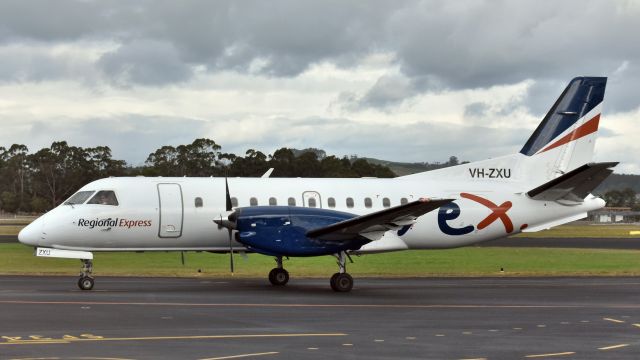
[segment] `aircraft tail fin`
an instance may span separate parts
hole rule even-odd
[[[596,163],[586,164],[558,177],[527,192],[527,195],[533,199],[538,200],[552,201],[565,200],[575,202],[581,202],[603,181],[614,171],[610,169],[619,163],[615,162],[605,162],[603,163]]]
[[[550,180],[592,162],[594,148],[602,107],[607,79],[606,77],[577,77],[572,80],[565,89],[520,151],[520,153],[530,158],[530,166],[541,172],[541,180]]]

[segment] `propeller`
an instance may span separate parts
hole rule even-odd
[[[227,217],[228,218],[224,220],[221,214],[219,219],[212,220],[217,224],[219,229],[227,228],[228,232],[229,247],[230,261],[230,269],[232,276],[234,273],[233,242],[232,235],[233,230],[236,228],[236,216],[235,212],[232,212],[232,203],[230,195],[227,177],[225,177],[226,206],[227,213],[231,212]]]

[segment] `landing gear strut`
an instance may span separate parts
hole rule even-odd
[[[82,261],[82,267],[80,275],[78,282],[78,287],[82,290],[91,290],[94,285],[94,279],[91,275],[93,267],[92,260],[84,259],[80,261]]]
[[[338,259],[339,272],[333,275],[330,280],[330,284],[332,289],[337,292],[349,292],[352,288],[354,283],[353,279],[346,271],[346,261],[348,257],[347,253],[343,251],[339,253],[334,255]]]
[[[273,286],[282,286],[286,285],[289,280],[289,275],[288,271],[283,268],[282,259],[281,255],[276,258],[277,267],[271,270],[269,274],[269,280]]]

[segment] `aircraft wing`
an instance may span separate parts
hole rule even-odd
[[[399,228],[406,225],[412,225],[418,217],[453,201],[455,199],[430,199],[422,198],[422,199],[376,212],[356,217],[336,223],[320,228],[311,230],[306,233],[308,237],[324,240],[334,241],[349,240],[359,235],[366,237],[372,240],[377,240],[387,231]]]
[[[563,199],[573,201],[580,202],[584,201],[585,197],[592,191],[614,171],[609,168],[616,166],[619,162],[606,162],[602,163],[592,163],[583,165],[528,192],[527,195],[533,199],[540,200],[554,201]]]

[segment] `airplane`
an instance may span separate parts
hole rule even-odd
[[[283,258],[334,255],[338,261],[338,271],[330,279],[331,288],[337,292],[349,292],[355,282],[345,269],[350,256],[413,249],[440,249],[460,247],[523,232],[534,232],[584,218],[588,211],[602,208],[606,202],[590,193],[613,171],[616,162],[593,163],[592,159],[607,77],[579,77],[572,79],[518,153],[390,179],[374,178],[343,179],[331,178],[272,178],[269,171],[261,178],[125,177],[104,178],[87,184],[60,205],[32,222],[19,233],[19,242],[35,248],[35,256],[80,259],[83,264],[77,286],[84,291],[94,288],[93,252],[152,251],[203,251],[230,254],[230,266],[233,271],[233,253],[256,253],[274,257],[277,265],[269,274],[269,281],[276,286],[284,286],[289,280],[289,274],[283,265]]]

